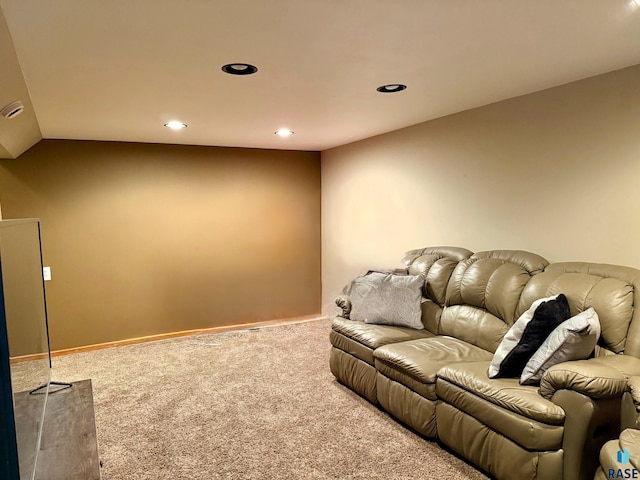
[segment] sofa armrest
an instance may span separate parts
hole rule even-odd
[[[630,390],[630,394],[637,411],[640,412],[640,376],[633,376],[628,379],[628,385]]]
[[[351,301],[347,295],[339,295],[335,300],[336,305],[341,308],[342,312],[341,316],[349,320],[352,306]]]
[[[545,398],[551,400],[555,392],[562,389],[572,390],[595,399],[603,399],[619,397],[627,390],[627,378],[622,371],[610,365],[598,362],[598,358],[594,359],[565,362],[553,366],[546,371],[540,381],[540,394]]]
[[[628,428],[640,429],[640,376],[632,376],[627,380],[629,391],[624,394],[622,399],[621,416],[621,430]]]
[[[552,401],[566,412],[562,447],[563,451],[563,480],[576,480],[593,479],[593,474],[599,464],[599,453],[603,445],[609,440],[619,435],[620,398],[598,399],[588,397],[573,390],[561,389],[554,394]]]

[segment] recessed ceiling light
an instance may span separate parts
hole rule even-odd
[[[222,67],[222,71],[229,74],[236,75],[248,75],[256,73],[258,69],[254,66],[250,64],[242,63],[230,63],[232,64],[227,64]]]
[[[275,132],[276,135],[283,137],[287,137],[293,135],[294,132],[291,130],[286,128],[282,128]]]
[[[177,121],[170,121],[164,124],[164,126],[174,130],[178,130],[182,129],[187,128],[187,124]]]
[[[408,87],[407,86],[402,84],[389,84],[378,87],[376,90],[381,93],[392,93],[399,92],[404,90]]]

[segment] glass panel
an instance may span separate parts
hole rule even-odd
[[[20,477],[24,480],[33,478],[34,474],[50,378],[50,364],[44,286],[43,282],[39,224],[38,220],[0,220],[0,260],[11,371],[11,382],[13,394]]]

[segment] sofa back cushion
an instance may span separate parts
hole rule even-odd
[[[445,303],[447,286],[453,272],[459,262],[470,257],[473,253],[466,249],[458,247],[446,247],[429,247],[408,251],[404,256],[402,261],[410,275],[422,275],[425,279],[423,291],[422,314],[422,321],[426,329],[437,335],[442,309]]]
[[[639,307],[640,270],[628,267],[584,262],[562,262],[550,264],[542,274],[533,277],[523,292],[518,308],[519,312],[526,311],[537,298],[563,293],[567,297],[572,315],[576,315],[592,306],[598,315],[601,327],[600,353],[624,353],[640,357],[640,317]]]
[[[458,263],[447,286],[445,308],[441,316],[438,333],[453,336],[489,351],[494,352],[511,325],[515,322],[521,294],[533,275],[540,273],[549,263],[541,256],[529,252],[508,250],[493,250],[474,254],[469,258]]]
[[[450,258],[457,261],[465,260],[471,256],[473,252],[467,249],[459,247],[443,246],[438,246],[434,247],[426,247],[407,251],[402,258],[402,262],[407,268],[419,257],[425,255],[434,255],[440,258]]]

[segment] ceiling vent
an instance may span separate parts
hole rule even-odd
[[[15,101],[5,106],[1,111],[0,109],[0,115],[5,118],[11,119],[17,116],[24,111],[24,104],[20,101]]]

